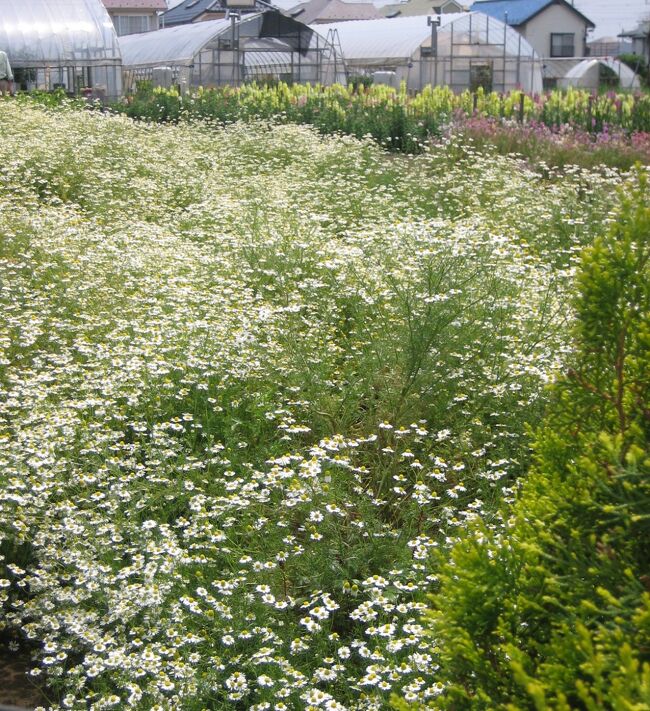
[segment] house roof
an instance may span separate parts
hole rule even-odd
[[[300,3],[295,0],[271,0],[271,4],[275,7],[285,12],[288,12],[295,8],[304,3]]]
[[[619,35],[619,37],[626,37],[636,39],[646,39],[650,34],[650,20],[648,21],[643,21],[638,24],[637,27],[631,30],[622,32]]]
[[[162,17],[165,26],[190,23],[203,14],[213,9],[216,11],[221,11],[225,9],[225,3],[218,0],[184,0],[173,8],[163,13]]]
[[[387,17],[421,15],[430,15],[435,12],[437,6],[443,14],[465,12],[466,8],[454,1],[444,2],[441,0],[408,0],[400,2],[381,5],[381,11],[383,15]]]
[[[128,9],[128,10],[137,9],[142,9],[154,11],[157,10],[167,10],[167,5],[166,0],[102,0],[104,6],[109,10]]]
[[[375,8],[373,4],[366,2],[344,2],[340,0],[311,0],[295,7],[290,11],[291,16],[306,24],[317,22],[329,22],[376,19],[383,18],[383,14]]]
[[[512,26],[519,26],[529,21],[548,7],[555,4],[563,5],[581,18],[592,29],[596,25],[565,0],[476,0],[472,6],[472,10],[482,12],[502,21],[504,21],[507,12],[507,23]]]

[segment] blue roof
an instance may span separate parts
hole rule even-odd
[[[547,6],[553,3],[553,0],[477,0],[473,5],[472,9],[484,13],[503,22],[507,11],[507,20],[509,25],[519,25],[524,23]]]
[[[507,24],[514,26],[521,25],[540,12],[546,7],[555,3],[556,0],[476,0],[470,9],[484,13],[501,21],[505,21],[505,14],[507,11]],[[590,26],[594,26],[592,22],[568,3],[562,3],[575,12],[587,22]]]

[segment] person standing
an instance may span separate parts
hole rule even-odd
[[[3,96],[13,93],[13,75],[7,54],[4,51],[0,50],[0,94]]]

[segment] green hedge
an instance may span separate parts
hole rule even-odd
[[[439,669],[432,669],[443,690],[431,709],[608,709],[632,711],[650,708],[650,339],[650,211],[646,176],[642,176],[608,234],[584,252],[580,267],[576,302],[575,351],[571,368],[553,387],[553,405],[536,437],[534,467],[501,525],[476,524],[461,537],[443,561],[428,620],[439,649]],[[395,700],[396,708],[410,708],[404,701]]]

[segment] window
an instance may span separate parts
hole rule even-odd
[[[551,33],[551,57],[575,57],[574,38],[574,33]]]
[[[118,36],[122,36],[137,33],[147,32],[154,28],[150,22],[150,17],[146,15],[115,15],[113,18],[114,25]]]

